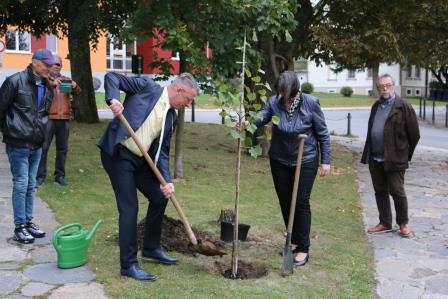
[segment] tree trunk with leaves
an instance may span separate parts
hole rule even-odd
[[[90,51],[89,34],[87,28],[81,25],[76,23],[76,18],[73,18],[69,24],[68,29],[68,44],[72,78],[82,88],[82,93],[74,98],[73,108],[76,122],[87,123],[95,123],[99,121],[92,78],[92,71],[90,61]]]

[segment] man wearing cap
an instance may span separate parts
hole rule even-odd
[[[45,234],[35,223],[31,222],[33,218],[33,207],[35,192],[36,175],[41,155],[41,148],[45,138],[45,127],[48,117],[47,117],[52,98],[52,87],[48,80],[50,68],[56,63],[50,50],[44,49],[39,49],[33,54],[31,64],[23,71],[13,74],[4,81],[0,89],[0,125],[3,135],[3,141],[6,145],[6,151],[10,164],[13,181],[12,199],[15,229],[14,230],[14,240],[21,243],[33,243],[35,238],[43,238]]]
[[[62,59],[59,55],[54,55],[56,63],[50,68],[50,75],[51,79],[56,86],[53,90],[53,97],[48,117],[48,121],[46,127],[45,141],[42,147],[42,155],[37,174],[36,183],[36,188],[44,183],[47,172],[47,155],[54,136],[55,137],[56,149],[56,154],[54,176],[54,182],[61,186],[66,186],[68,185],[65,179],[65,163],[67,155],[71,112],[71,101],[70,94],[77,95],[81,94],[81,89],[77,83],[69,78],[61,74],[62,64]],[[70,84],[68,90],[64,90],[61,86],[62,81],[66,81]]]

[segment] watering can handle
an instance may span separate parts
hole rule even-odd
[[[60,227],[53,233],[53,244],[59,245],[58,242],[58,238],[57,238],[63,231],[73,227],[78,227],[80,231],[81,229],[82,231],[82,227],[80,223],[73,223],[71,224],[67,224]]]

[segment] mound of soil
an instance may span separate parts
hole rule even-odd
[[[176,251],[187,255],[196,256],[199,254],[191,246],[190,240],[181,221],[167,216],[165,214],[163,221],[162,228],[161,245],[165,251]],[[210,272],[220,274],[226,278],[233,279],[256,279],[267,275],[269,271],[265,266],[257,264],[245,262],[240,260],[238,263],[238,269],[236,277],[232,277],[232,269],[230,263],[219,262],[209,263],[207,267]],[[217,250],[224,252],[227,250],[224,242],[214,235],[208,232],[198,230],[192,226],[192,229],[198,241],[209,242],[215,246]],[[146,219],[144,219],[138,223],[137,239],[139,248],[143,246],[145,223]]]
[[[191,246],[190,240],[181,221],[167,216],[165,214],[163,221],[162,228],[161,245],[164,250],[171,251],[176,251],[184,254],[196,256],[197,252]],[[193,232],[198,240],[210,242],[220,251],[226,251],[224,242],[212,234],[204,231],[200,231],[192,227]],[[145,218],[138,223],[137,238],[139,248],[142,248],[144,236],[146,218]]]

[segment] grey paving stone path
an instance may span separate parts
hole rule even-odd
[[[56,267],[57,257],[51,241],[52,231],[59,226],[51,210],[40,198],[36,198],[34,213],[35,221],[48,233],[45,238],[39,239],[33,244],[21,245],[12,240],[13,228],[14,230],[11,197],[12,181],[4,144],[0,142],[0,234],[3,238],[0,238],[0,298],[30,298],[37,297],[41,298],[88,299],[100,299],[107,298],[102,285],[95,282],[95,275],[85,266],[72,269],[60,269]]]
[[[405,177],[405,187],[408,198],[409,210],[409,224],[413,235],[408,239],[400,237],[398,232],[394,232],[372,235],[366,233],[366,238],[373,249],[374,259],[375,277],[377,282],[375,292],[378,297],[383,298],[405,299],[417,298],[426,299],[448,298],[448,150],[417,146],[416,152]],[[359,190],[363,212],[363,218],[365,229],[379,222],[377,209],[371,180],[367,165],[357,162],[356,167],[359,183]],[[360,155],[362,150],[363,140],[341,137],[332,137],[332,139],[344,145]],[[440,138],[448,138],[445,134]]]

